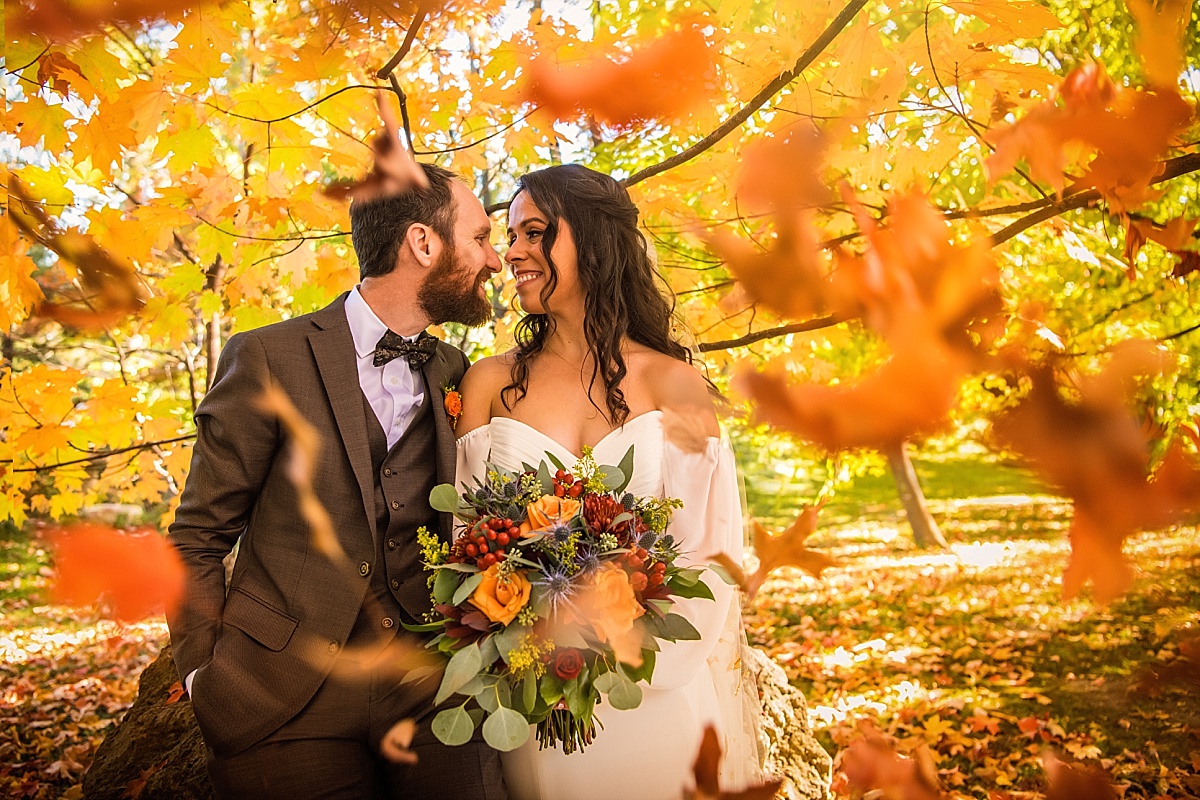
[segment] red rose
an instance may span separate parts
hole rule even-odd
[[[565,681],[570,680],[578,676],[584,665],[582,653],[576,648],[564,648],[555,651],[554,660],[554,672],[557,677]]]

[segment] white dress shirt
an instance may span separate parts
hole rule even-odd
[[[373,366],[373,355],[376,345],[389,328],[378,318],[355,287],[346,298],[345,309],[354,344],[360,387],[385,433],[389,450],[397,442],[415,415],[424,397],[424,382],[419,370],[412,369],[405,358],[396,358],[381,367]]]

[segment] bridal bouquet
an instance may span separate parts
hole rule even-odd
[[[618,466],[599,465],[589,449],[571,471],[547,452],[548,460],[515,473],[488,464],[486,477],[460,494],[449,483],[436,487],[430,497],[434,509],[453,512],[467,527],[451,545],[422,530],[420,539],[431,582],[435,621],[414,629],[439,633],[429,644],[449,657],[435,702],[461,695],[463,703],[440,711],[432,721],[432,731],[447,746],[466,743],[481,723],[484,739],[497,750],[513,750],[527,740],[531,722],[542,748],[558,746],[568,755],[593,741],[598,723],[594,711],[602,698],[614,709],[635,709],[643,698],[639,682],[651,680],[659,641],[699,639],[699,633],[684,617],[671,611],[675,598],[714,597],[697,570],[676,566],[680,547],[665,530],[680,500],[636,497],[626,492],[633,464],[632,446]]]

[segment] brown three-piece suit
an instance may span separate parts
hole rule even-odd
[[[454,481],[454,432],[443,406],[443,387],[458,383],[469,363],[460,351],[442,342],[422,369],[425,400],[393,448],[361,391],[343,296],[320,311],[230,338],[210,390],[196,411],[197,437],[191,469],[170,536],[189,569],[185,605],[169,619],[174,655],[181,677],[197,670],[192,686],[194,712],[211,752],[209,767],[218,796],[312,798],[322,783],[342,784],[336,797],[505,797],[497,754],[478,739],[458,748],[445,748],[430,735],[431,695],[384,672],[368,678],[343,677],[335,667],[346,654],[384,645],[407,623],[420,622],[431,604],[415,533],[419,525],[451,537],[451,517],[431,510],[427,499],[434,484]],[[289,472],[288,438],[277,417],[258,409],[255,402],[267,386],[279,387],[323,438],[312,485],[352,566],[338,565],[316,549]],[[413,748],[420,760],[415,767],[390,765],[378,756],[377,742],[392,724],[405,717],[422,719]],[[228,589],[222,559],[241,541]]]

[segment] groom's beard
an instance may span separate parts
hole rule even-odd
[[[477,274],[468,278],[464,277],[456,258],[455,248],[446,248],[419,289],[417,299],[423,311],[433,323],[456,322],[473,327],[485,324],[492,319],[492,307],[490,301],[479,293],[480,286],[491,276],[491,271],[486,267]]]

